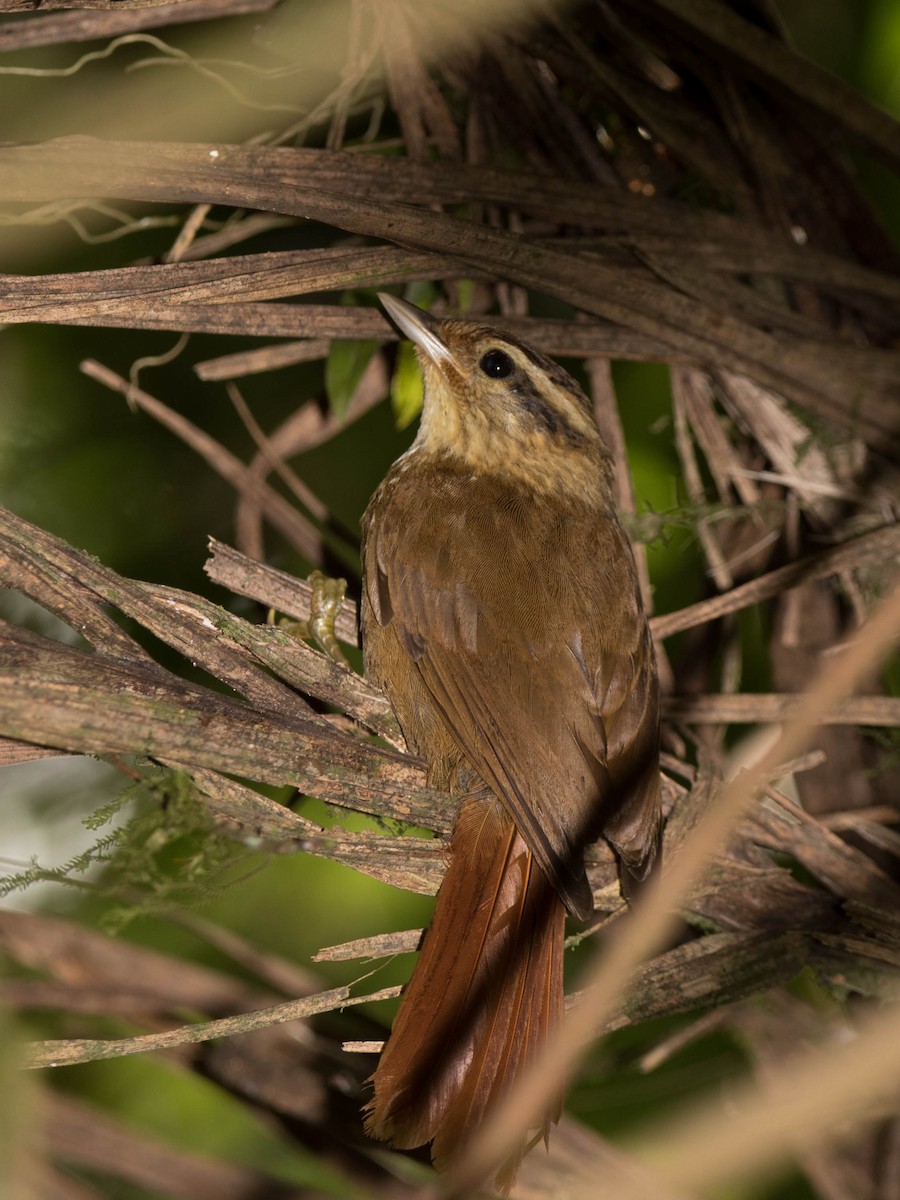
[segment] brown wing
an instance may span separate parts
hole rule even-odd
[[[619,852],[625,883],[646,873],[655,855],[659,816],[655,671],[645,621],[636,615],[636,585],[630,549],[617,520],[571,506],[566,512],[488,479],[473,479],[449,471],[429,480],[429,504],[422,506],[422,485],[409,470],[390,477],[378,507],[379,517],[365,532],[365,569],[371,617],[395,635],[464,758],[505,804],[527,844],[571,911],[585,918],[593,908],[583,865],[583,847],[603,833]],[[429,759],[429,745],[418,745],[419,752]]]

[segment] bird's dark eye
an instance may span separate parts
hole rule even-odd
[[[488,376],[495,379],[502,379],[507,377],[513,372],[514,364],[510,356],[500,349],[493,349],[485,353],[479,363],[480,370]]]

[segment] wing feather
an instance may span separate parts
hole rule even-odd
[[[503,802],[541,867],[572,912],[585,918],[593,907],[583,865],[583,846],[603,833],[617,849],[628,877],[639,878],[652,865],[658,833],[658,775],[652,750],[657,736],[655,674],[649,637],[632,612],[637,588],[630,548],[614,514],[543,504],[533,496],[510,497],[509,487],[489,479],[460,475],[448,470],[427,507],[408,496],[393,509],[404,513],[404,524],[368,527],[365,548],[369,598],[376,622],[393,631],[466,763]],[[399,474],[392,485],[401,492],[408,476]]]

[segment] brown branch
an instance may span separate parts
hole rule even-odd
[[[900,524],[892,524],[851,539],[833,548],[786,565],[726,592],[672,613],[659,615],[651,619],[651,628],[655,638],[664,639],[677,633],[769,599],[801,583],[862,567],[887,563],[900,553]]]
[[[191,596],[160,585],[144,585],[146,594],[190,614],[194,621],[192,644],[211,641],[229,650],[235,644],[250,652],[253,661],[269,668],[293,688],[333,705],[391,743],[403,749],[402,736],[390,706],[381,692],[360,675],[312,648],[277,626],[251,624],[201,597]],[[273,689],[280,703],[276,705],[255,686],[252,694],[240,686],[241,691],[270,707],[284,708],[284,700],[289,697],[292,702],[286,707],[289,712],[308,708],[295,694]],[[211,672],[221,679],[227,676],[216,665]],[[265,679],[271,678],[264,672],[258,672]]]
[[[257,850],[270,853],[304,852],[336,861],[392,886],[434,896],[444,875],[445,851],[442,841],[413,837],[390,837],[379,833],[347,831],[341,828],[323,829],[274,801],[213,771],[195,768],[192,774],[205,805],[218,828]],[[439,824],[448,828],[449,820]]]
[[[739,724],[772,723],[788,719],[802,701],[802,695],[762,694],[740,694],[706,695],[691,697],[668,696],[662,699],[662,714],[667,719],[684,723],[719,724]],[[881,696],[857,696],[842,701],[839,707],[823,714],[822,723],[834,725],[860,725],[893,727],[900,726],[900,698]]]
[[[900,906],[900,886],[867,855],[842,839],[772,787],[767,791],[774,804],[759,805],[749,819],[753,826],[752,837],[774,853],[789,853],[826,887],[846,901],[866,906],[874,912],[896,912]]]
[[[0,52],[19,49],[101,39],[160,27],[270,10],[276,6],[278,0],[155,0],[87,0],[83,2],[48,0],[0,0],[0,12],[25,12],[40,9],[42,14],[57,9],[74,8],[92,10],[59,16],[39,15],[28,21],[6,22],[0,26]]]
[[[113,195],[131,199],[229,203],[308,217],[353,232],[451,256],[463,263],[536,289],[645,336],[658,338],[682,354],[744,374],[827,419],[856,426],[875,442],[890,445],[900,426],[900,355],[888,351],[857,353],[854,347],[835,341],[807,342],[770,333],[686,297],[644,272],[627,271],[594,255],[581,256],[440,213],[384,198],[372,199],[376,172],[397,174],[392,162],[348,154],[214,147],[166,143],[96,143],[76,137],[36,146],[0,148],[7,196],[24,200],[56,198],[67,193]],[[148,159],[154,163],[152,177],[147,172]]]
[[[67,752],[0,737],[0,767],[22,762],[36,760],[63,755]]]
[[[482,273],[446,257],[385,247],[364,249],[361,257],[337,250],[272,253],[193,263],[180,263],[42,276],[0,275],[0,318],[6,323],[44,322],[123,328],[159,329],[266,337],[284,336],[318,340],[310,350],[305,343],[285,354],[286,361],[305,361],[308,355],[318,355],[325,338],[378,338],[395,341],[397,334],[376,307],[311,304],[300,307],[272,302],[275,298],[360,286],[386,286],[413,278],[466,276],[478,278]],[[548,353],[575,356],[604,356],[628,359],[679,359],[680,354],[661,340],[604,323],[506,316],[492,318],[492,322],[534,343]]]
[[[194,370],[198,378],[205,382],[236,379],[248,375],[280,369],[304,362],[317,361],[327,357],[331,344],[331,340],[308,338],[299,341],[272,345],[249,351],[242,351],[224,355],[195,364]]]
[[[143,755],[161,759],[189,769],[201,767],[281,786],[292,786],[338,805],[436,828],[447,827],[446,795],[427,790],[417,761],[334,730],[325,720],[299,712],[289,717],[220,695],[137,663],[125,664],[98,654],[90,655],[33,634],[7,627],[0,629],[0,735],[80,753]]]
[[[24,1065],[29,1068],[58,1067],[199,1043],[219,1037],[236,1035],[376,1000],[397,997],[401,988],[389,987],[367,996],[351,997],[349,987],[339,987],[313,995],[256,1011],[180,1027],[166,1032],[118,1039],[69,1039],[34,1043],[24,1054]]]
[[[28,13],[39,9],[44,12],[77,8],[79,9],[109,11],[163,8],[170,9],[181,4],[183,0],[0,0],[0,12]]]
[[[678,947],[639,969],[620,1008],[610,1013],[600,1032],[610,1032],[647,1020],[733,1001],[750,995],[775,979],[790,980],[809,960],[810,940],[791,932],[773,940],[769,935],[723,933]],[[341,987],[299,999],[226,1018],[180,1027],[166,1032],[119,1039],[79,1039],[33,1043],[27,1053],[25,1065],[31,1068],[61,1066],[181,1046],[246,1032],[399,994],[400,987],[389,987],[367,996],[351,997],[349,987]],[[409,931],[382,939],[369,939],[340,948],[348,953],[337,955],[324,952],[316,959],[403,952],[415,948],[422,931]],[[568,1002],[575,1005],[581,998],[577,993]]]
[[[50,534],[0,508],[0,580],[55,612],[104,654],[126,663],[139,662],[147,671],[160,670],[147,653],[121,630],[104,609],[112,604],[215,677],[266,708],[290,714],[309,710],[305,701],[278,682],[234,642],[218,631],[232,621],[231,615],[198,596],[127,580]]]

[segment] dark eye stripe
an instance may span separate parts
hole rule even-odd
[[[560,422],[560,416],[541,394],[539,390],[529,381],[527,381],[515,389],[516,399],[521,408],[543,424],[550,434],[558,433]]]
[[[519,406],[544,427],[549,434],[563,440],[572,446],[582,444],[585,440],[584,434],[573,428],[560,411],[542,395],[540,389],[528,379],[513,390]]]
[[[554,361],[545,357],[527,346],[510,337],[510,341],[519,348],[530,362],[546,375],[549,380],[558,388],[569,396],[581,410],[591,412],[590,402],[580,387],[566,371]]]

